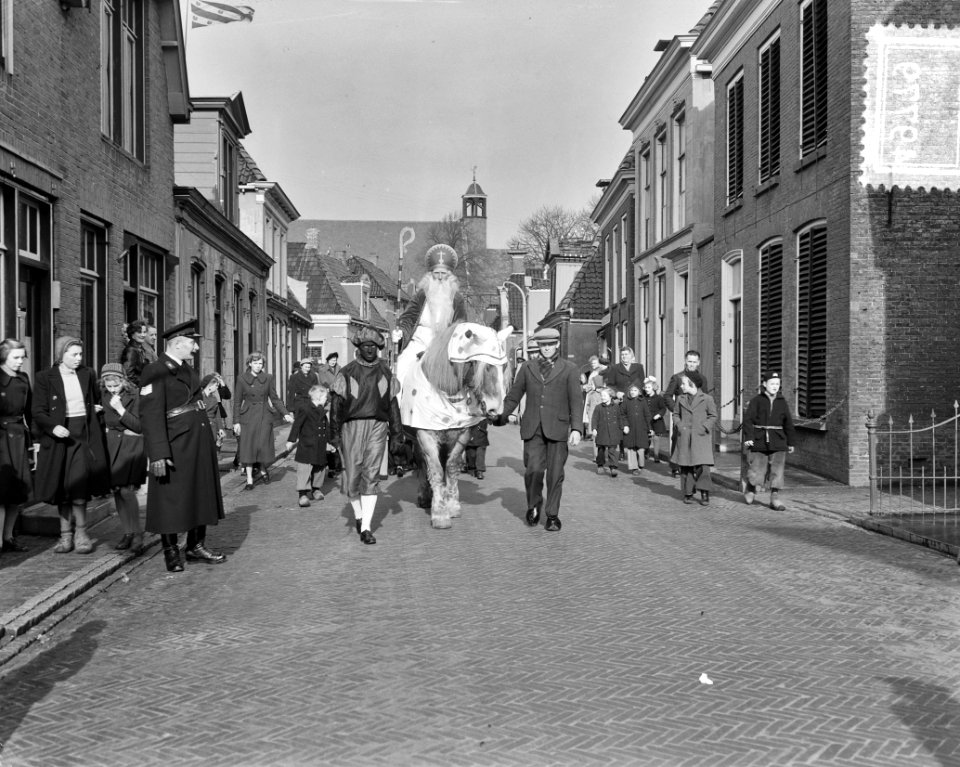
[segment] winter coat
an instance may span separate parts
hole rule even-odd
[[[33,429],[39,434],[40,450],[37,462],[35,500],[56,504],[60,494],[63,478],[69,476],[68,456],[73,454],[73,438],[58,438],[52,433],[55,426],[67,426],[65,388],[58,365],[38,371],[32,405]],[[103,425],[95,407],[100,399],[94,371],[81,366],[76,372],[84,398],[86,412],[84,432],[80,440],[86,468],[86,493],[88,497],[107,494],[111,488]]]
[[[742,420],[742,441],[754,441],[750,451],[768,453],[785,451],[795,443],[795,430],[789,406],[782,393],[778,392],[772,403],[766,392],[761,392],[750,401]]]
[[[604,375],[607,368],[601,367],[595,370],[591,368],[581,374],[582,388],[585,394],[584,399],[583,422],[588,425],[592,423],[592,415],[595,408],[599,406],[601,402],[601,398],[598,390],[604,386]]]
[[[521,439],[528,440],[534,437],[539,425],[545,438],[552,441],[566,441],[572,430],[580,432],[583,427],[579,420],[582,414],[582,395],[577,367],[569,360],[557,359],[544,379],[537,361],[527,362],[518,368],[514,382],[504,401],[502,417],[506,417],[515,410],[525,394],[526,402],[520,429]]]
[[[645,375],[644,368],[642,364],[636,362],[632,363],[629,369],[622,362],[611,366],[605,371],[604,378],[607,386],[618,392],[626,393],[630,386],[635,385],[642,393]]]
[[[22,371],[11,377],[0,369],[0,496],[6,504],[17,504],[27,501],[32,487],[32,479],[29,461],[29,453],[32,443],[30,432],[32,393],[28,376]]]
[[[296,412],[297,406],[302,403],[310,403],[309,389],[320,382],[316,373],[311,372],[307,374],[302,370],[298,370],[291,375],[288,381],[287,392],[287,408],[292,412]]]
[[[467,445],[468,448],[489,447],[488,426],[488,421],[481,421],[469,428],[469,433]]]
[[[645,400],[650,419],[651,427],[655,436],[662,436],[667,434],[668,430],[666,424],[666,416],[668,409],[667,402],[663,395],[659,393],[655,393],[649,397],[645,394],[641,394],[641,399]],[[661,418],[655,418],[658,414]]]
[[[216,525],[224,516],[220,476],[216,447],[208,417],[202,406],[203,397],[200,377],[190,364],[179,362],[163,352],[157,361],[148,364],[141,373],[140,414],[147,454],[151,462],[169,458],[173,463],[164,478],[150,476],[147,497],[146,530],[157,533],[174,533],[187,531],[199,525]]]
[[[238,454],[238,460],[245,464],[261,463],[268,464],[275,460],[275,449],[273,429],[275,415],[286,416],[287,409],[279,398],[275,386],[273,376],[262,371],[255,376],[249,368],[238,379],[234,401],[233,423],[241,426]]]
[[[602,404],[595,409],[592,418],[591,428],[596,432],[594,439],[597,446],[617,446],[624,438],[623,429],[627,424],[625,416],[618,402],[612,402],[608,404]]]
[[[648,408],[648,402],[644,397],[640,396],[635,398],[626,397],[620,405],[630,432],[622,438],[624,447],[630,449],[645,449],[650,446],[649,433],[651,426],[651,414]]]
[[[676,442],[671,457],[671,462],[681,466],[714,465],[713,446],[713,429],[716,425],[718,416],[715,402],[711,396],[699,391],[694,395],[681,394],[674,406],[674,425],[678,432]]]
[[[106,441],[111,477],[111,483],[114,487],[135,485],[140,486],[146,481],[147,471],[147,463],[139,411],[139,392],[135,391],[121,391],[120,396],[124,411],[122,417],[110,404],[113,395],[106,391],[102,392],[103,419],[106,430]]]
[[[315,466],[327,466],[327,447],[329,436],[329,426],[324,405],[315,405],[309,400],[297,404],[294,421],[287,438],[288,443],[298,442],[294,459],[297,463],[308,464]]]

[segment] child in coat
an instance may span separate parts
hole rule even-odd
[[[743,445],[747,450],[748,471],[744,496],[747,504],[753,503],[757,490],[769,479],[771,509],[780,511],[786,508],[778,495],[783,486],[786,454],[794,452],[795,430],[789,406],[781,391],[781,378],[779,372],[769,371],[762,375],[762,391],[753,398],[747,407],[742,423]]]
[[[470,428],[468,442],[465,451],[465,472],[473,473],[478,480],[482,480],[486,469],[485,458],[486,449],[489,445],[488,430],[488,421],[484,420]]]
[[[616,454],[624,434],[629,434],[630,429],[627,424],[619,402],[615,400],[611,389],[605,388],[600,390],[601,402],[595,409],[592,416],[592,432],[597,450],[596,464],[598,475],[603,473],[604,465],[608,466],[612,477],[617,477],[617,459]]]
[[[718,415],[715,403],[711,396],[703,392],[704,379],[697,371],[687,371],[680,379],[680,394],[675,404],[673,414],[678,435],[670,460],[679,467],[684,503],[693,503],[694,491],[700,490],[700,505],[709,506],[712,487],[710,467],[714,465],[713,444],[713,430],[717,422]]]
[[[629,432],[624,436],[623,443],[626,454],[629,471],[635,476],[640,475],[645,463],[645,454],[649,444],[649,436],[651,428],[649,412],[646,399],[640,396],[640,387],[632,383],[628,388],[625,398],[621,405],[626,424],[629,428]]]
[[[661,438],[669,435],[665,419],[667,412],[667,402],[659,391],[657,377],[649,376],[643,380],[643,398],[646,403],[650,419],[650,442],[648,451],[655,463],[661,463],[660,452]]]
[[[141,522],[137,491],[146,479],[147,459],[139,414],[139,389],[127,379],[121,363],[106,363],[101,370],[101,400],[104,425],[106,429],[107,456],[110,467],[111,482],[116,508],[123,532],[121,539],[115,546],[116,550],[132,550],[139,555],[143,549],[143,526]]]
[[[330,432],[326,411],[326,405],[329,394],[329,387],[324,384],[314,384],[308,391],[309,401],[300,400],[296,405],[296,411],[286,444],[286,449],[290,451],[296,442],[298,448],[294,457],[297,468],[297,479],[298,503],[300,507],[309,507],[312,500],[321,500],[325,497],[321,490],[328,460],[328,454],[336,451],[328,442]]]

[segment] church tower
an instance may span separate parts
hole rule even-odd
[[[476,168],[474,168],[473,179],[466,192],[462,197],[462,216],[461,220],[466,233],[468,246],[471,251],[485,251],[487,247],[487,197],[476,180]]]

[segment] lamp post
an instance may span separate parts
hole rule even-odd
[[[528,314],[527,291],[517,284],[511,281],[507,281],[502,284],[499,289],[500,293],[505,295],[507,286],[514,287],[520,293],[522,304],[522,344],[523,354],[527,355],[528,333]]]

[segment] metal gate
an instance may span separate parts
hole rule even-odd
[[[899,528],[928,541],[935,548],[952,553],[960,543],[960,500],[958,496],[958,446],[960,442],[960,407],[955,400],[951,418],[938,422],[936,412],[931,412],[929,426],[916,426],[912,415],[907,419],[906,428],[895,428],[893,417],[887,417],[887,424],[879,423],[872,412],[868,413],[867,427],[869,440],[870,516],[892,528]]]

